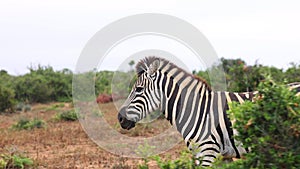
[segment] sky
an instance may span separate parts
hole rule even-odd
[[[20,75],[28,72],[28,66],[49,65],[58,70],[65,68],[74,70],[82,50],[91,37],[105,26],[121,18],[137,14],[148,13],[160,13],[174,16],[184,20],[193,25],[203,33],[212,45],[219,58],[240,58],[244,60],[250,65],[256,62],[266,65],[281,68],[287,68],[291,62],[300,63],[300,21],[300,1],[294,0],[279,1],[273,0],[254,0],[250,1],[230,0],[225,1],[217,0],[188,0],[184,1],[168,0],[155,0],[147,1],[133,0],[119,1],[115,0],[105,1],[99,0],[95,1],[57,0],[46,1],[32,0],[21,1],[13,0],[0,0],[0,69],[7,70],[9,74]],[[180,49],[179,45],[169,39],[158,37],[154,42],[154,38],[145,37],[141,39],[131,39],[112,50],[105,61],[99,65],[99,69],[115,69],[130,55],[139,51],[134,46],[141,45],[139,49],[156,48],[165,50]],[[191,69],[198,66],[190,59],[186,59],[189,52],[183,49],[179,51],[171,51]],[[119,55],[118,62],[108,57],[115,52]]]

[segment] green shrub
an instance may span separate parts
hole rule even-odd
[[[50,97],[53,91],[53,89],[48,86],[47,81],[44,76],[40,75],[26,74],[26,75],[18,77],[16,81],[15,88],[16,94],[16,98],[20,101],[27,101],[31,103],[36,102],[42,102],[40,103],[46,102],[51,100]]]
[[[295,96],[295,92],[288,90],[285,85],[277,84],[268,78],[265,82],[260,83],[258,90],[261,95],[257,99],[254,103],[248,101],[241,105],[234,104],[232,105],[231,114],[236,120],[234,126],[240,134],[236,138],[242,142],[243,142],[243,145],[251,149],[250,153],[246,154],[246,160],[242,160],[236,163],[230,164],[229,168],[300,168],[300,141],[299,143],[300,135],[300,97]]]
[[[285,72],[285,77],[289,83],[294,82],[300,82],[300,64],[292,63],[291,62],[291,67],[288,68]]]
[[[17,123],[12,126],[13,129],[22,130],[22,129],[29,130],[35,128],[41,128],[45,127],[45,123],[46,124],[43,120],[37,119],[30,120],[25,118],[21,118],[23,119],[20,119]]]
[[[54,118],[57,120],[62,121],[60,120],[67,121],[74,121],[78,120],[78,116],[76,112],[74,111],[76,110],[68,110],[70,111],[65,111],[61,113],[57,113]]]
[[[11,154],[1,154],[0,157],[0,169],[19,169],[28,168],[32,166],[33,166],[33,160],[22,155],[14,153],[9,153]]]
[[[97,91],[97,86],[95,89],[92,85],[91,87],[91,84],[96,83],[94,77],[95,79],[95,72],[91,72],[91,71],[89,72],[79,73],[74,75],[72,83],[73,87],[72,89],[73,93],[72,92],[74,101],[94,101],[95,99],[94,93]]]
[[[191,169],[200,168],[198,169],[204,168],[200,166],[196,166],[195,160],[192,156],[190,152],[186,150],[187,151],[182,151],[179,158],[175,160],[162,160],[161,157],[157,156],[152,157],[156,162],[159,167],[159,168],[166,169],[183,169],[181,168],[187,169]]]
[[[15,91],[17,100],[31,103],[33,102],[37,102],[41,103],[53,101],[71,101],[72,95],[72,77],[73,75],[71,71],[67,69],[60,71],[54,71],[51,66],[40,66],[40,65],[36,68],[29,68],[30,72],[22,76],[16,77],[14,83],[12,85]]]
[[[15,111],[14,110],[14,106],[16,102],[15,101],[15,97],[14,99],[15,94],[13,90],[1,84],[0,85],[0,112],[6,111],[7,110],[11,112]]]
[[[95,86],[95,93],[97,94],[102,93],[111,94],[111,83],[114,73],[115,72],[109,71],[101,71],[96,73]]]

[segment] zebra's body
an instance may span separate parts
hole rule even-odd
[[[292,82],[294,83],[289,83],[288,86],[290,90],[295,90],[296,92],[296,96],[300,96],[300,82]]]
[[[154,57],[148,57],[137,65],[138,78],[128,98],[120,110],[118,117],[122,127],[126,129],[130,129],[134,126],[136,122],[144,118],[148,114],[158,109],[162,111],[167,119],[182,135],[186,144],[192,151],[200,147],[200,151],[196,154],[196,158],[202,157],[202,166],[210,166],[219,153],[227,158],[240,158],[246,151],[241,144],[235,141],[233,137],[236,133],[232,128],[232,124],[226,112],[229,108],[227,104],[234,101],[242,103],[246,100],[252,100],[255,93],[249,92],[242,93],[224,92],[218,92],[212,91],[205,81],[190,74],[166,60]]]

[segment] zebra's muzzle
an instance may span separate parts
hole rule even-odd
[[[119,111],[118,118],[119,122],[122,128],[125,129],[129,130],[134,127],[135,127],[135,122],[130,120],[126,119],[126,117],[124,117]]]

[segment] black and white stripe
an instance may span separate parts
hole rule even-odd
[[[294,83],[289,83],[288,86],[290,90],[295,90],[296,92],[296,96],[300,96],[300,82],[292,82]]]
[[[243,148],[241,144],[234,140],[233,135],[237,133],[232,128],[232,124],[226,112],[229,108],[227,104],[234,101],[242,103],[246,100],[252,100],[255,93],[249,92],[242,93],[224,92],[218,92],[212,91],[205,81],[190,74],[166,60],[154,57],[147,57],[137,65],[138,78],[128,98],[122,107],[119,113],[119,120],[122,127],[128,129],[132,128],[136,122],[142,119],[155,110],[160,109],[164,114],[166,118],[182,135],[186,144],[191,150],[200,148],[200,152],[196,153],[196,158],[201,157],[202,160],[201,165],[206,166],[210,166],[212,162],[216,159],[217,155],[220,154],[227,158],[240,158],[242,154],[246,153],[246,149]],[[298,83],[290,86],[290,88],[300,88]]]

